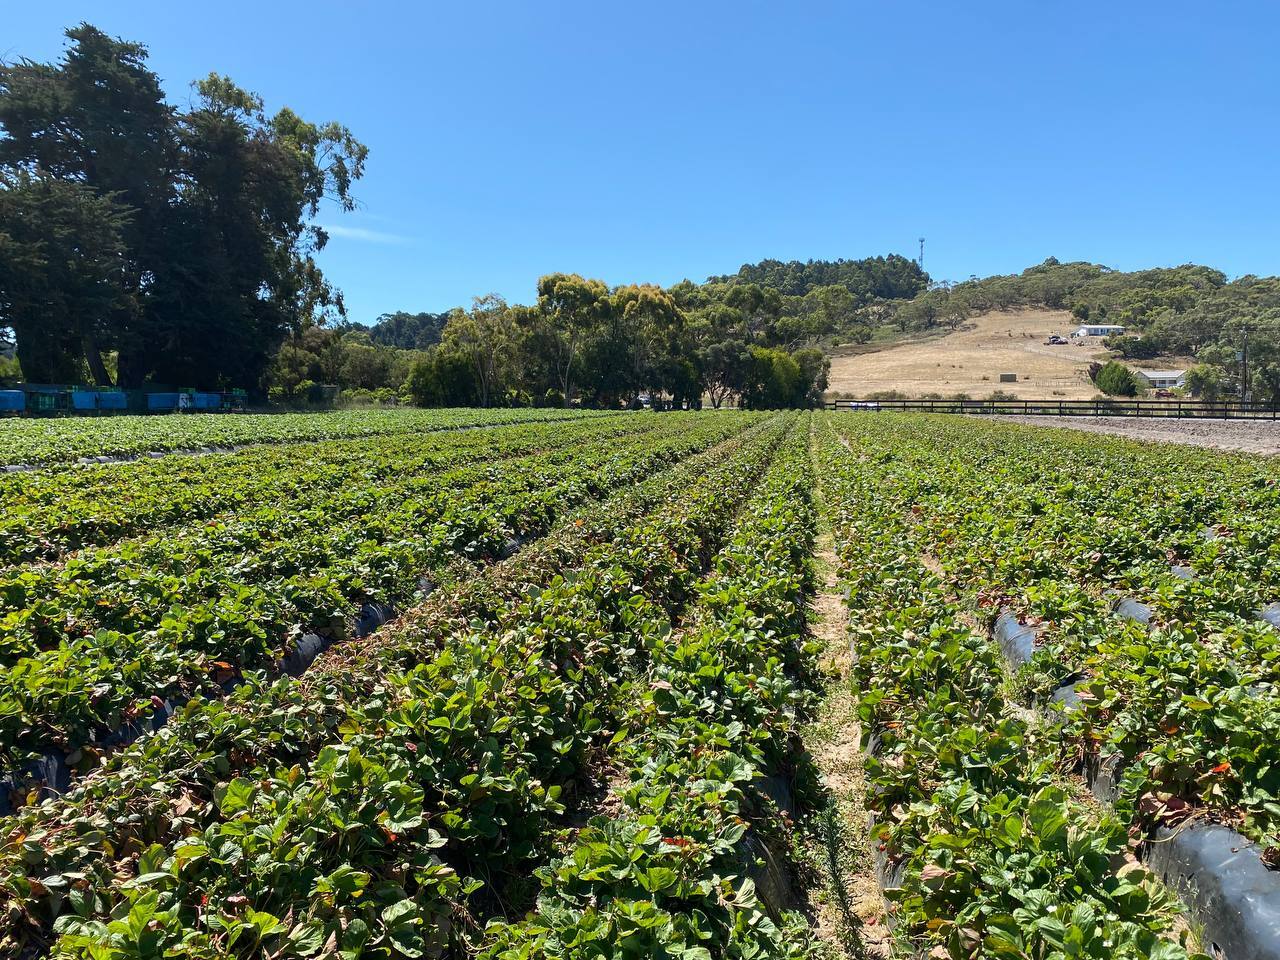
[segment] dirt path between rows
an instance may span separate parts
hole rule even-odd
[[[822,666],[831,679],[816,719],[805,733],[805,744],[821,774],[830,805],[820,816],[820,849],[814,853],[827,882],[826,898],[817,908],[816,935],[837,953],[851,957],[886,958],[892,955],[884,898],[875,875],[868,839],[870,829],[865,801],[866,787],[855,699],[849,682],[850,662],[847,610],[837,581],[837,564],[830,532],[821,533],[814,549],[819,588],[811,603],[811,629],[814,637],[823,644]]]
[[[1280,421],[1258,421],[1191,419],[1142,419],[1118,417],[1079,418],[1027,416],[1002,416],[997,419],[1026,424],[1066,428],[1084,432],[1112,434],[1140,440],[1189,445],[1221,450],[1270,455],[1280,454]]]

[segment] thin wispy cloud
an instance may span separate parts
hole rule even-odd
[[[375,243],[391,244],[410,243],[413,238],[393,233],[361,227],[338,224],[322,223],[318,225],[332,237]]]

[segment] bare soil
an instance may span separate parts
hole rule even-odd
[[[1067,428],[1086,432],[1111,434],[1141,440],[1189,445],[1221,450],[1271,455],[1280,454],[1280,422],[1262,421],[1194,419],[1143,419],[1116,417],[1081,418],[1010,416],[999,419],[1035,425]]]
[[[836,562],[830,532],[819,537],[816,554],[820,585],[811,605],[811,628],[815,638],[824,644],[823,666],[832,679],[816,720],[805,736],[806,744],[820,772],[830,801],[825,840],[813,854],[827,880],[825,895],[817,905],[815,931],[833,955],[877,960],[891,955],[890,935],[886,921],[886,905],[872,866],[861,738],[854,695],[849,683],[850,651],[847,630],[847,612],[836,577]]]

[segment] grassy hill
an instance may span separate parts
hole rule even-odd
[[[955,333],[943,333],[935,328],[930,334],[880,345],[837,349],[832,357],[829,395],[860,396],[894,390],[913,398],[936,393],[946,397],[960,392],[979,399],[998,389],[1018,397],[1084,399],[1098,394],[1088,375],[1089,363],[1108,357],[1099,337],[1072,341],[1063,347],[1044,344],[1051,333],[1065,336],[1080,324],[1068,311],[1042,308],[987,311],[974,317]],[[1140,365],[1146,367],[1185,366],[1187,361],[1168,358]],[[1001,373],[1017,374],[1017,382],[1000,383]]]

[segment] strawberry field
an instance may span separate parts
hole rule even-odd
[[[1276,531],[1280,473],[1274,461],[957,419],[888,416],[830,418],[818,449],[831,506],[841,581],[848,590],[855,690],[866,739],[872,845],[897,942],[954,956],[1182,956],[1185,948],[1222,956],[1273,956],[1280,947],[1275,867],[1280,859],[1280,755],[1277,745]]]
[[[1269,911],[1280,854],[1280,712],[1277,708],[1280,471],[1272,461],[958,418],[884,414],[713,413],[524,415],[519,411],[418,411],[339,418],[265,418],[256,438],[155,433],[163,421],[197,432],[202,418],[105,422],[50,453],[24,432],[0,436],[0,453],[37,468],[4,475],[0,539],[0,955],[29,958],[294,957],[674,958],[1274,956],[1280,936]],[[1222,836],[1230,865],[1214,898],[1214,875],[1186,865],[1186,845]],[[832,767],[820,735],[854,744],[850,776]],[[74,463],[90,449],[137,459],[96,465]],[[1230,868],[1250,872],[1249,897],[1233,897]],[[144,455],[223,445],[238,448],[199,457]]]
[[[380,436],[446,429],[461,429],[537,420],[554,420],[591,416],[590,412],[555,410],[349,410],[323,413],[250,415],[192,414],[139,417],[4,420],[0,434],[0,467],[80,463],[125,459],[180,452],[215,452],[238,446]]]

